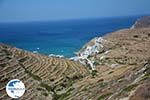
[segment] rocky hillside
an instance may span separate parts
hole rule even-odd
[[[150,16],[146,16],[148,17],[145,17],[138,19],[132,27],[133,28],[140,28],[149,27],[150,25]]]
[[[139,28],[125,29],[114,32],[107,35],[108,36],[94,38],[81,49],[78,53],[76,57],[69,59],[65,58],[49,57],[44,55],[36,54],[2,44],[0,44],[0,100],[10,100],[5,91],[5,87],[8,81],[15,78],[19,79],[23,81],[26,87],[26,91],[24,95],[19,99],[22,100],[83,100],[150,100],[150,27],[145,27],[143,28]]]

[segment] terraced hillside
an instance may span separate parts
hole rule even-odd
[[[47,100],[56,99],[63,97],[66,91],[70,91],[72,88],[72,83],[84,77],[89,74],[89,73],[85,66],[82,65],[76,62],[70,61],[66,59],[57,58],[53,57],[49,57],[38,54],[35,54],[18,49],[14,47],[12,47],[2,44],[0,44],[0,100],[5,100],[10,99],[7,95],[5,91],[5,87],[8,81],[12,79],[19,79],[23,81],[26,87],[26,93],[21,98],[21,100],[41,100],[45,99]]]

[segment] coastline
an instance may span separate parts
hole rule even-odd
[[[0,24],[0,34],[1,32],[0,36],[0,41],[3,43],[23,49],[30,51],[38,51],[39,53],[48,55],[51,54],[62,55],[66,57],[71,57],[75,56],[74,52],[78,52],[79,49],[85,44],[93,38],[98,36],[102,36],[106,33],[112,32],[121,29],[130,27],[139,16],[132,16],[128,17],[120,17],[108,18],[104,18],[85,20],[78,20],[72,21],[74,20],[69,21],[51,22],[46,22],[20,23],[4,24]]]
[[[115,32],[111,32],[111,33],[105,33],[107,34],[101,37],[96,37],[92,39],[84,45],[82,46],[80,50],[75,53],[76,56],[67,58],[70,59],[70,60],[78,62],[84,65],[89,66],[92,70],[96,70],[95,68],[96,66],[94,64],[95,62],[87,58],[90,56],[94,56],[96,54],[100,53],[104,53],[104,55],[100,57],[100,60],[104,59],[106,54],[110,52],[112,50],[108,50],[114,45],[111,44],[114,44],[110,41],[107,41],[108,38],[106,37],[108,37],[113,33],[115,33]],[[143,26],[142,26],[140,22],[144,23],[146,23],[141,21],[144,21],[145,18],[146,20],[150,18],[148,17],[144,18],[146,17],[143,18],[140,18],[136,20],[134,24],[129,27],[131,28],[121,29],[117,31],[116,32],[118,32],[118,31],[131,30],[129,29],[134,30],[136,28],[141,27],[145,27]],[[60,55],[50,54],[47,56],[52,57],[61,58],[65,58],[64,55]],[[119,64],[112,64],[112,66],[116,66]],[[33,53],[38,53],[38,51],[33,51]],[[148,25],[149,25],[148,21],[147,24]]]

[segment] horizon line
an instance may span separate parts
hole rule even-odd
[[[108,16],[94,17],[80,18],[70,18],[66,19],[68,18],[60,19],[53,19],[39,20],[32,20],[18,21],[0,21],[0,23],[27,23],[40,22],[53,22],[66,21],[79,20],[83,20],[96,19],[101,19],[105,18],[103,19],[108,18],[113,18],[126,17],[139,17],[150,16],[150,14],[139,14],[135,15],[128,15],[114,16]]]

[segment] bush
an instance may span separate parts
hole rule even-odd
[[[92,71],[91,75],[92,73],[92,77],[98,76],[97,75],[97,70],[92,70]]]

